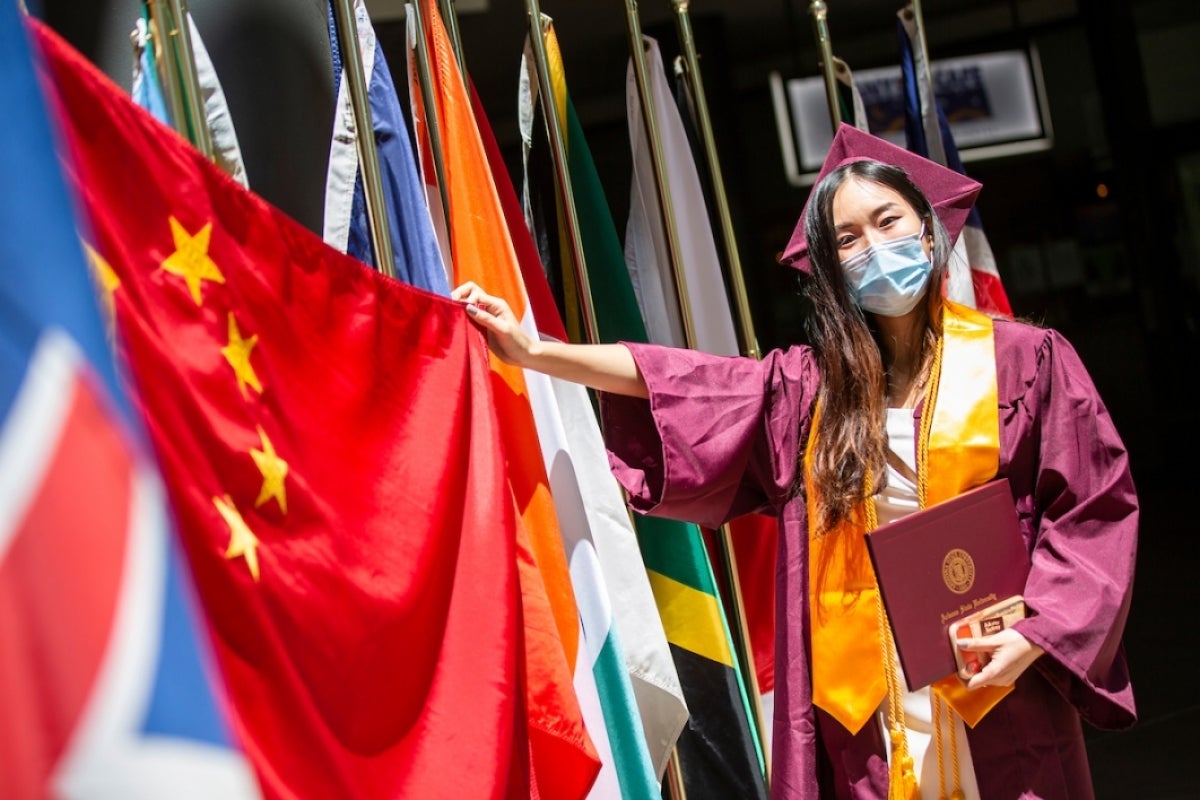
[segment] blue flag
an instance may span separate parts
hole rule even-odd
[[[221,717],[185,563],[171,534],[161,481],[149,458],[111,354],[97,296],[111,296],[112,272],[83,245],[54,149],[55,135],[38,86],[25,26],[14,3],[0,3],[0,103],[9,113],[0,131],[0,655],[0,767],[5,797],[250,797],[258,794],[254,776]],[[87,274],[89,258],[102,292]]]
[[[403,111],[390,71],[362,0],[357,0],[355,10],[363,67],[368,76],[369,102],[397,279],[444,296],[449,294],[448,281]],[[331,4],[327,5],[330,40],[337,102],[326,189],[324,238],[327,243],[369,265],[376,267],[356,143],[354,118]]]

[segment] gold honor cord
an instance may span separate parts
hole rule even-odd
[[[377,269],[390,277],[395,278],[394,258],[377,152],[375,144],[373,122],[370,110],[367,83],[352,4],[353,0],[334,0],[333,7],[339,47],[355,120],[355,137],[363,183],[365,203],[371,234],[373,250]]]

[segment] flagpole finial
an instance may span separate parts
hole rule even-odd
[[[811,0],[809,7],[809,11],[813,18],[814,30],[821,57],[820,62],[823,74],[832,128],[835,134],[842,120],[836,78],[833,65],[834,60],[827,22],[828,4],[822,0]]]

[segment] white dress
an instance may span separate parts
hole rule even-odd
[[[934,731],[931,692],[927,686],[913,692],[905,690],[903,703],[909,752],[912,756],[922,800],[937,800],[940,794],[936,748],[933,742]],[[915,483],[889,463],[886,488],[875,498],[879,525],[887,524],[919,509]],[[916,450],[913,409],[889,409],[887,413],[887,431],[890,449],[909,469],[911,475],[916,473]],[[960,785],[966,800],[977,800],[980,796],[975,777],[964,725],[961,719],[956,719],[954,729],[956,735]],[[946,706],[942,703],[943,758],[947,797],[954,788],[950,744],[948,738],[949,727]],[[883,728],[890,755],[890,739],[887,734],[888,710],[886,699],[878,711],[878,719]],[[902,672],[899,679],[904,686]]]

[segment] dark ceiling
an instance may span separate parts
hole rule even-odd
[[[705,80],[721,80],[737,93],[764,88],[772,70],[793,76],[821,74],[811,3],[806,0],[707,0],[642,2],[550,0],[540,3],[540,11],[554,19],[570,90],[584,121],[624,116],[625,75],[629,59],[632,24],[658,39],[665,53],[676,51],[680,6],[694,30]],[[527,31],[530,3],[525,0],[488,0],[486,11],[457,13],[466,64],[492,116],[505,118],[504,97],[514,110],[520,49]],[[1026,26],[1042,26],[1077,15],[1075,0],[927,0],[919,5],[926,22],[931,52],[942,56],[954,55],[978,41],[1019,35]],[[897,0],[830,0],[824,4],[832,51],[857,69],[896,63],[896,12],[906,4]]]

